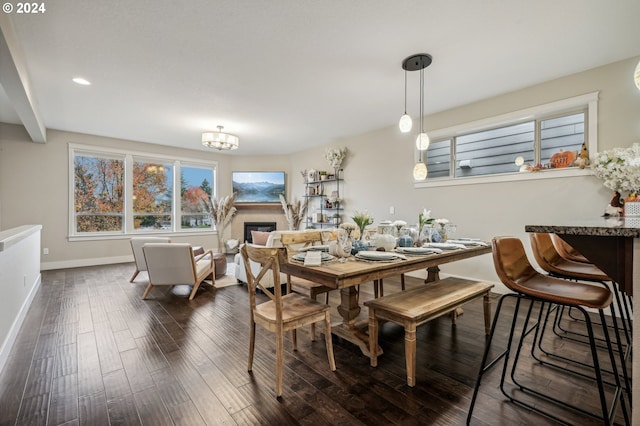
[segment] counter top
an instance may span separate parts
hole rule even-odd
[[[525,225],[525,232],[531,232],[552,233],[570,235],[609,236],[640,238],[640,217],[623,218],[623,217],[605,217],[588,220],[562,221],[553,225]]]
[[[0,252],[1,252],[9,248],[10,246],[15,244],[32,234],[42,229],[42,225],[24,225],[21,226],[2,231],[0,231]]]

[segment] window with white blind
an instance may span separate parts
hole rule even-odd
[[[584,142],[589,152],[597,153],[597,93],[592,93],[462,125],[428,132],[432,141],[426,153],[427,180],[415,183],[416,187],[450,185],[481,182],[544,178],[590,173],[578,168],[574,162],[579,156]]]

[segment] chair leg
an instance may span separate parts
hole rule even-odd
[[[400,275],[401,283],[401,290],[405,291],[405,277],[404,273]]]
[[[311,325],[311,341],[316,341],[316,325],[317,324],[313,323]],[[315,301],[317,300],[317,295],[313,293],[312,295],[311,293],[311,299]],[[295,343],[294,346],[295,348]]]
[[[150,281],[144,292],[142,296],[142,299],[146,299],[146,298],[149,294],[150,293],[153,286],[151,282]]]
[[[199,287],[201,282],[198,282],[194,285],[189,297],[189,300],[193,300]]]
[[[330,367],[331,371],[336,371],[336,367],[333,349],[332,340],[331,330],[330,313],[328,310],[325,314],[325,337],[326,347]]]
[[[295,328],[291,330],[292,340],[292,346],[294,351],[297,351],[297,332]]]
[[[139,273],[140,271],[136,268],[135,272],[133,273],[132,277],[131,277],[129,282],[132,283],[135,279]]]
[[[284,332],[281,326],[276,331],[276,397],[279,398],[282,396],[283,380],[283,360]]]
[[[250,329],[249,354],[248,361],[248,371],[250,372],[252,371],[252,367],[255,347],[255,343],[256,325],[252,318],[251,322]]]

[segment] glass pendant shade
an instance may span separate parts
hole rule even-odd
[[[419,150],[423,151],[428,149],[430,143],[430,139],[428,135],[427,134],[423,132],[418,135],[416,139],[416,148]]]
[[[414,180],[425,180],[427,176],[427,168],[424,162],[420,161],[415,164],[413,171],[413,174]]]
[[[635,68],[634,77],[634,81],[636,86],[640,91],[640,61]]]
[[[407,114],[405,113],[400,119],[399,124],[399,128],[402,133],[407,133],[411,131],[412,127],[412,121],[411,117]]]

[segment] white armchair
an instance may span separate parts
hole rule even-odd
[[[194,257],[192,246],[187,243],[148,243],[143,246],[143,251],[149,276],[149,283],[143,294],[142,299],[146,298],[155,285],[189,285],[193,287],[188,300],[193,299],[202,281],[210,275],[214,278],[214,265],[213,252],[209,250],[202,254]],[[212,281],[213,286],[216,281]]]
[[[170,238],[166,237],[133,237],[130,241],[134,258],[136,269],[131,278],[129,282],[133,282],[137,276],[141,271],[147,271],[147,267],[144,255],[142,249],[143,246],[148,243],[171,243]]]

